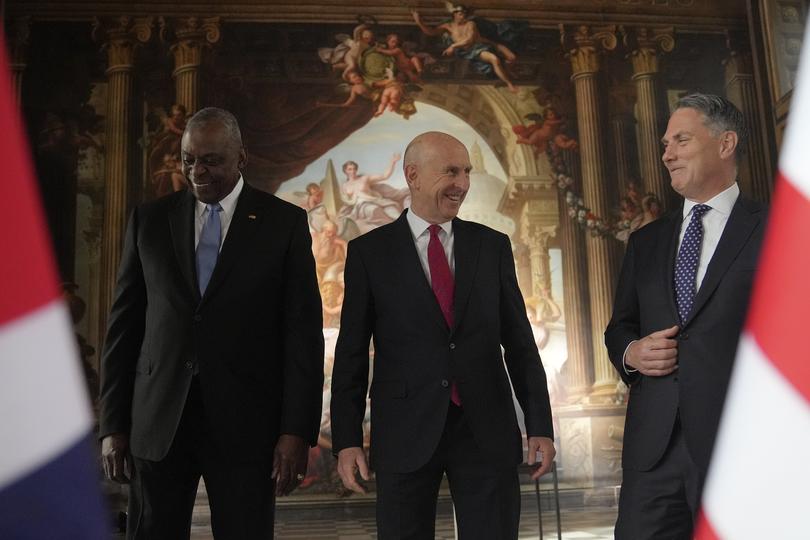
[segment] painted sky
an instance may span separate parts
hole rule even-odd
[[[348,160],[356,161],[360,166],[360,172],[373,174],[385,171],[393,154],[397,153],[402,154],[409,141],[422,132],[434,130],[447,132],[459,139],[469,148],[477,140],[483,154],[486,168],[489,173],[505,181],[506,175],[489,146],[467,123],[442,109],[428,104],[417,102],[418,112],[406,120],[396,114],[388,112],[377,118],[372,119],[367,125],[355,132],[320,158],[309,165],[301,175],[284,183],[279,194],[291,191],[303,191],[308,182],[318,182],[324,177],[328,160],[332,159],[337,176],[342,179],[341,165]],[[400,161],[388,183],[395,187],[406,187]]]

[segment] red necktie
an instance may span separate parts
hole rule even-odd
[[[437,223],[429,226],[430,237],[428,248],[428,259],[432,289],[449,328],[453,327],[453,311],[454,281],[443,246],[439,238],[438,233],[441,228]],[[458,406],[461,406],[461,401],[456,384],[452,382],[451,389],[451,401]]]

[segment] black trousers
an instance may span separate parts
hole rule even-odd
[[[192,512],[200,476],[204,479],[209,499],[212,533],[217,540],[273,539],[274,511],[274,482],[271,478],[272,455],[263,463],[238,464],[230,463],[210,441],[205,432],[204,411],[199,385],[195,376],[175,438],[166,458],[157,462],[134,458],[135,470],[130,488],[127,529],[127,540],[175,540],[189,538]]]
[[[463,409],[451,404],[442,438],[430,462],[414,472],[398,473],[380,471],[376,472],[378,539],[383,540],[433,540],[435,536],[435,522],[438,491],[443,475],[447,475],[456,515],[460,540],[517,540],[520,514],[520,490],[516,466],[496,466],[480,451],[464,418]]]
[[[679,421],[676,421],[667,450],[655,467],[648,471],[624,470],[615,535],[616,540],[690,540],[700,504],[700,496],[705,476],[691,458],[685,443]]]

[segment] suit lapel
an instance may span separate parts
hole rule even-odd
[[[685,327],[701,309],[717,287],[732,263],[745,245],[760,220],[758,215],[750,211],[744,200],[739,197],[736,201],[708,267],[700,288],[696,294],[693,308],[690,316],[684,324]]]
[[[477,268],[478,257],[480,249],[480,238],[465,221],[455,218],[453,222],[455,269],[454,320],[453,330],[457,328],[465,313]]]
[[[239,196],[229,228],[208,286],[202,299],[202,303],[212,296],[223,283],[234,262],[240,258],[243,252],[250,244],[251,239],[258,228],[262,216],[259,212],[255,190],[245,183]]]
[[[429,317],[445,331],[449,331],[443,314],[425,273],[416,246],[411,229],[406,217],[408,210],[405,210],[394,224],[396,245],[405,249],[391,249],[393,266],[398,269],[402,286],[401,290],[409,294],[416,294],[419,298],[419,302],[425,306],[430,313]]]
[[[197,282],[194,246],[194,234],[195,204],[196,200],[190,191],[186,190],[181,196],[177,204],[170,210],[169,217],[170,227],[174,249],[182,275],[189,286],[195,299],[199,300],[200,296]]]

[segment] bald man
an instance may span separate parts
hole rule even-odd
[[[371,463],[376,473],[378,534],[380,539],[433,539],[438,489],[443,476],[447,474],[461,539],[517,539],[521,500],[516,467],[523,461],[523,446],[510,391],[510,381],[524,413],[528,437],[528,463],[535,466],[535,479],[549,470],[555,455],[551,414],[545,375],[518,287],[509,237],[487,227],[456,218],[470,185],[470,160],[466,148],[454,136],[430,131],[415,138],[406,149],[403,168],[412,198],[411,207],[396,220],[349,243],[345,274],[346,289],[333,372],[331,407],[334,451],[338,454],[338,471],[346,488],[363,493],[357,474],[368,481],[369,467],[362,446],[362,431],[369,377],[369,341],[373,337],[375,355],[373,380],[370,387],[372,432]]]

